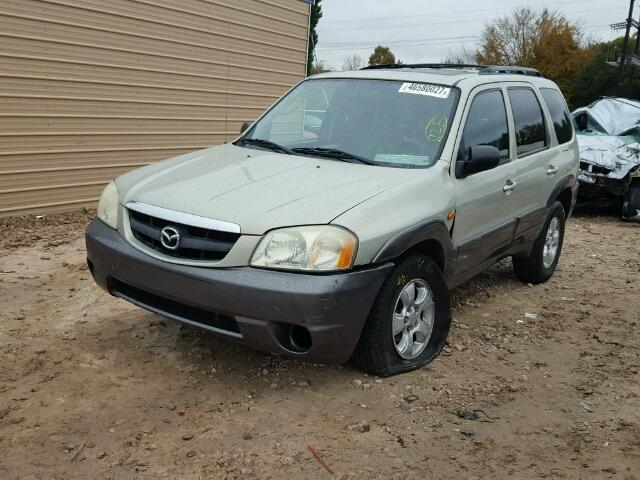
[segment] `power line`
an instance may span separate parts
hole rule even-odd
[[[318,48],[318,51],[335,51],[358,50],[370,49],[371,47],[382,44],[388,47],[410,47],[428,45],[441,45],[465,43],[480,39],[481,35],[468,35],[466,36],[440,37],[410,39],[388,40],[365,41],[357,42],[329,43],[322,44],[322,48]],[[592,31],[610,29],[608,24],[586,26],[582,28],[585,31]]]
[[[409,39],[387,40],[366,41],[352,42],[328,43],[324,44],[325,47],[350,46],[358,46],[382,43],[386,45],[394,43],[397,44],[406,43],[425,42],[443,40],[465,39],[472,38],[477,38],[479,35],[467,35],[465,36],[442,37],[420,38]]]
[[[318,28],[319,33],[334,31],[371,30],[379,30],[395,28],[400,28],[417,27],[449,24],[478,23],[485,22],[489,19],[472,19],[470,20],[456,20],[406,24],[400,24],[376,26],[346,27],[338,28],[322,29],[320,24]],[[627,8],[625,7],[609,7],[609,8],[586,10],[582,10],[573,12],[562,12],[565,14],[572,14],[577,13],[581,14],[604,11],[610,11],[617,8]]]
[[[321,24],[349,23],[368,22],[370,21],[381,20],[387,21],[393,19],[424,17],[436,17],[446,15],[454,15],[468,13],[495,12],[497,10],[504,10],[522,8],[524,4],[510,6],[470,10],[459,10],[444,12],[440,12],[424,14],[419,14],[396,16],[370,17],[361,17],[357,19],[343,20],[321,20]],[[541,6],[542,8],[551,6],[575,4],[582,4],[599,0],[571,0],[569,1],[561,1],[549,3]],[[610,7],[609,9],[619,7]]]
[[[476,41],[480,40],[480,36],[475,38],[471,38],[465,41],[451,41],[433,42],[433,41],[410,44],[395,45],[383,43],[382,45],[390,48],[409,47],[414,47],[450,45],[457,45]],[[373,43],[369,45],[346,47],[340,47],[318,50],[322,52],[349,51],[356,51],[371,50],[375,46],[380,45],[380,43]]]

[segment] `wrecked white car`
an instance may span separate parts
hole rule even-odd
[[[640,219],[640,102],[623,98],[601,98],[587,107],[579,108],[572,113],[576,128],[580,154],[580,166],[578,177],[580,184],[579,197],[585,201],[597,201],[601,204],[606,201],[612,201],[622,205],[622,217]]]

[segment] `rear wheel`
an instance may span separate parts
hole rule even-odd
[[[393,375],[422,367],[435,358],[444,346],[450,327],[451,315],[448,290],[442,274],[434,261],[426,255],[416,254],[404,258],[394,267],[383,285],[375,302],[352,359],[355,365],[368,373],[383,376]]]
[[[528,256],[514,256],[513,261],[514,271],[516,275],[521,281],[534,284],[545,282],[551,277],[555,270],[562,250],[565,227],[565,213],[561,202],[555,202],[538,238],[535,242],[533,248]]]

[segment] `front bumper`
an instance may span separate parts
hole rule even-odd
[[[111,293],[153,312],[242,342],[256,349],[292,355],[304,360],[328,363],[341,363],[348,360],[356,346],[374,300],[392,265],[386,264],[340,274],[316,275],[265,270],[248,267],[226,268],[194,267],[163,262],[140,251],[128,243],[121,235],[98,220],[93,220],[86,229],[87,260],[96,283]]]

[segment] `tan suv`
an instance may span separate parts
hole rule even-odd
[[[562,247],[565,221],[576,201],[578,150],[567,106],[557,86],[534,70],[516,67],[417,65],[389,65],[355,72],[328,73],[310,78],[295,86],[242,133],[235,142],[179,156],[125,174],[104,188],[97,215],[86,231],[88,263],[96,282],[110,293],[156,313],[241,341],[254,348],[321,362],[344,362],[351,358],[362,368],[377,375],[390,375],[423,366],[441,352],[447,338],[451,316],[448,291],[504,257],[512,257],[516,275],[525,282],[545,282],[555,270]]]

